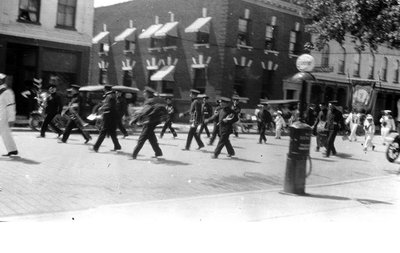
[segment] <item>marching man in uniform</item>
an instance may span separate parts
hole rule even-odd
[[[15,108],[15,99],[14,94],[11,89],[8,89],[6,83],[5,84],[6,75],[0,72],[0,133],[2,137],[5,146],[8,153],[2,156],[10,156],[18,154],[17,148],[14,140],[11,134],[11,130],[9,124],[14,122],[16,113]]]

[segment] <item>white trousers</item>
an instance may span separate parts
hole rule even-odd
[[[350,128],[351,132],[349,138],[350,141],[356,140],[356,133],[358,126],[358,124],[352,124],[351,126],[351,130]]]
[[[367,149],[368,147],[372,147],[374,146],[372,142],[373,138],[374,138],[374,134],[366,134],[365,137],[364,149]]]
[[[12,136],[11,131],[11,130],[7,121],[1,120],[0,121],[0,133],[2,137],[4,145],[5,145],[7,152],[16,151],[17,151],[16,143],[15,142]]]

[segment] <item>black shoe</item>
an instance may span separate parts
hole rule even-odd
[[[86,138],[84,144],[86,144],[92,139],[90,138],[87,139]]]
[[[60,143],[66,143],[68,141],[64,140],[66,141],[62,140],[58,140],[57,142]]]
[[[35,138],[45,138],[45,136],[44,135],[40,135]]]
[[[13,155],[18,155],[18,151],[16,150],[14,151],[8,152],[8,154],[4,154],[1,156],[7,157],[8,156],[9,157]]]
[[[95,148],[93,147],[88,149],[91,150],[97,153],[98,152],[98,148]]]
[[[374,151],[375,147],[375,145],[372,146],[372,151]]]
[[[201,150],[200,149],[205,147],[206,146],[202,145],[198,147],[197,150]]]
[[[132,155],[132,159],[135,159],[133,160],[137,159],[137,156],[136,155]]]
[[[163,134],[160,134],[159,138],[162,139],[163,138]]]
[[[217,159],[218,157],[219,156],[213,155],[211,155],[211,159]]]
[[[110,151],[116,151],[121,150],[121,147],[117,147],[119,148],[115,148]]]
[[[235,155],[236,154],[228,154],[227,157],[231,157]]]
[[[189,149],[187,148],[184,148],[180,150],[184,151],[189,151]]]

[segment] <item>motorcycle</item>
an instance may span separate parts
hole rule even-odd
[[[386,152],[386,157],[389,162],[393,162],[399,157],[400,153],[400,135],[396,135],[393,139],[388,145]]]

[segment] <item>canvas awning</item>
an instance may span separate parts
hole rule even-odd
[[[189,33],[204,32],[209,33],[209,23],[211,19],[211,17],[203,17],[197,19],[189,26],[185,29],[186,34],[187,33]]]
[[[176,28],[179,22],[175,21],[176,22],[170,22],[166,23],[163,27],[156,31],[154,34],[155,37],[164,37],[168,35],[172,36],[177,37],[177,28]]]
[[[158,30],[164,25],[160,24],[154,24],[152,25],[142,33],[139,35],[139,39],[142,39],[151,38],[157,30]]]
[[[175,81],[173,76],[175,68],[175,66],[171,65],[169,66],[165,66],[161,69],[151,76],[150,80],[153,81]]]
[[[127,28],[127,29],[122,32],[122,33],[117,36],[116,36],[114,40],[118,42],[119,41],[129,40],[132,41],[134,40],[134,33],[136,30],[136,28]]]
[[[92,40],[92,44],[96,44],[98,43],[106,37],[109,33],[108,31],[105,31],[101,32],[95,36]]]

